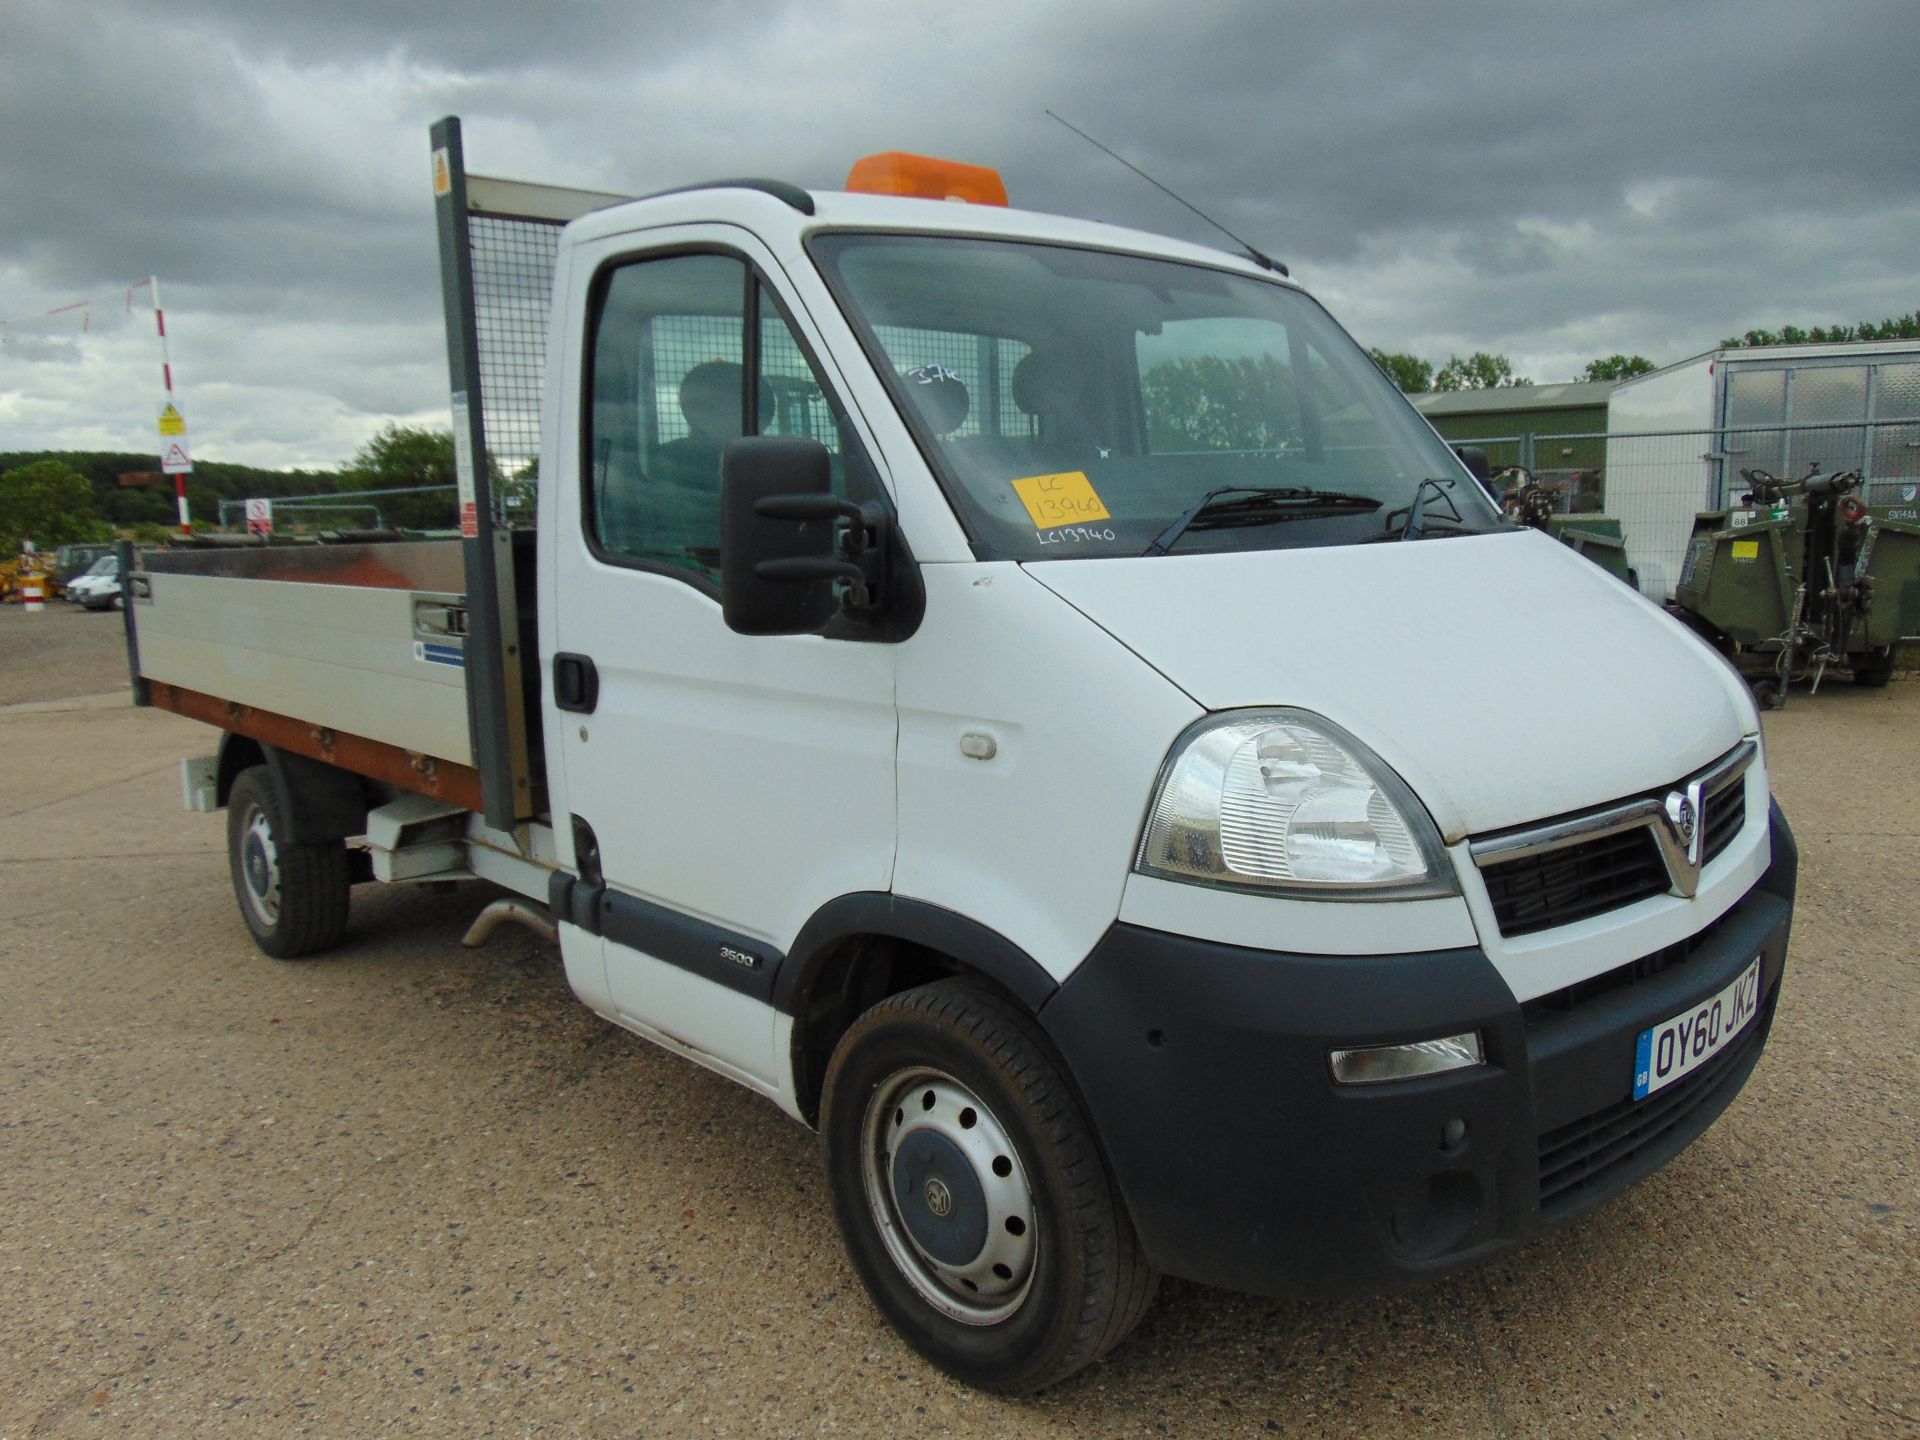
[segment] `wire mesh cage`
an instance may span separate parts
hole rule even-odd
[[[526,527],[533,523],[533,483],[538,474],[546,339],[553,275],[561,224],[541,218],[474,215],[468,218],[474,282],[474,321],[478,347],[486,449],[494,485],[495,522]]]

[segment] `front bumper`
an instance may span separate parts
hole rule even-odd
[[[1194,1281],[1267,1294],[1338,1294],[1375,1289],[1481,1262],[1607,1200],[1663,1165],[1713,1123],[1741,1088],[1765,1045],[1781,988],[1797,877],[1797,849],[1778,805],[1772,807],[1772,866],[1742,902],[1689,942],[1522,1006],[1479,948],[1383,957],[1313,956],[1244,949],[1116,924],[1040,1014],[1078,1083],[1148,1256],[1158,1269]],[[1637,1035],[1727,986],[1757,955],[1763,960],[1760,1012],[1745,1034],[1688,1077],[1637,1103],[1632,1097]],[[1404,1042],[1472,1030],[1483,1035],[1487,1064],[1439,1076],[1367,1087],[1335,1086],[1327,1062],[1331,1047]],[[1446,1142],[1453,1121],[1464,1122],[1464,1139]]]

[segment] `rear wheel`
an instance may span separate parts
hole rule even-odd
[[[1884,688],[1890,683],[1895,667],[1895,652],[1891,646],[1884,650],[1860,653],[1849,657],[1853,683],[1858,686],[1870,688]]]
[[[1146,1262],[1087,1121],[1046,1039],[1018,1007],[994,990],[968,981],[942,981],[889,998],[859,1017],[839,1045],[828,1070],[822,1108],[823,1145],[836,1214],[851,1254],[875,1302],[900,1334],[926,1358],[968,1384],[1012,1395],[1041,1389],[1094,1362],[1133,1329],[1151,1301],[1157,1278]]]
[[[274,958],[293,959],[333,947],[344,934],[348,916],[350,880],[345,844],[340,839],[296,844],[288,841],[289,824],[269,769],[262,764],[243,771],[234,782],[228,802],[228,847],[232,882],[241,914],[260,948]]]

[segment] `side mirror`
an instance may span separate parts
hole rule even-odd
[[[831,494],[831,456],[819,441],[804,438],[757,436],[730,441],[722,455],[721,587],[724,622],[738,634],[785,635],[817,632],[842,610],[878,615],[885,591],[886,515],[879,505],[864,507]]]
[[[1492,473],[1486,452],[1483,447],[1475,445],[1453,445],[1452,448],[1467,470],[1485,487],[1490,484]]]

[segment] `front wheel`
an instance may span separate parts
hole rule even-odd
[[[1134,1327],[1151,1301],[1156,1284],[1086,1120],[1045,1037],[1014,1003],[984,985],[955,980],[931,984],[884,1000],[857,1019],[835,1051],[827,1076],[822,1108],[823,1145],[834,1208],[852,1258],[877,1306],[914,1349],[960,1380],[998,1393],[1024,1394],[1059,1381],[1098,1359]]]
[[[274,958],[293,959],[336,946],[346,929],[350,894],[349,866],[344,841],[290,842],[288,819],[268,767],[260,764],[243,771],[235,780],[229,797],[227,831],[231,878],[241,914],[260,949]]]

